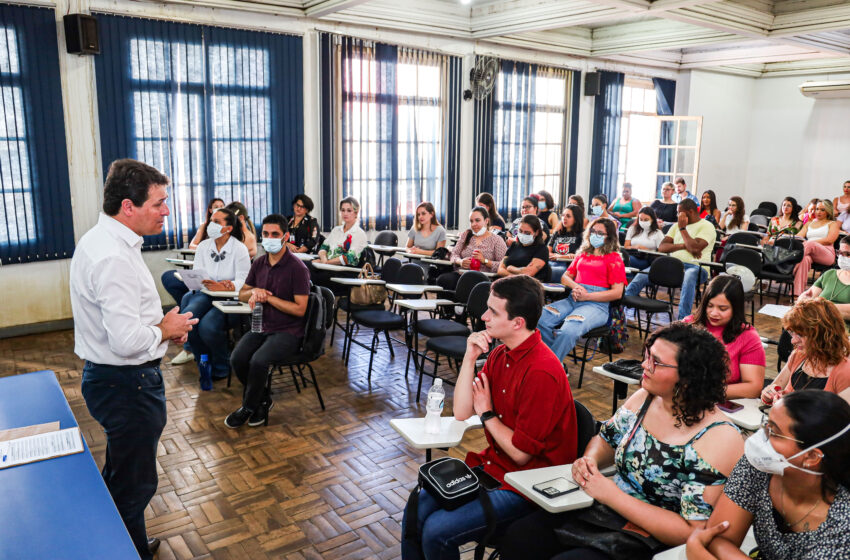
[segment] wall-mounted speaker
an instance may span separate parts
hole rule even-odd
[[[99,36],[97,19],[91,15],[81,14],[70,14],[63,17],[66,42],[66,49],[69,54],[100,54]]]
[[[584,96],[596,96],[601,94],[601,84],[600,73],[596,72],[585,73]]]

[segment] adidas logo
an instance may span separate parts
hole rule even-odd
[[[469,479],[472,478],[472,474],[467,474],[467,475],[457,478],[447,483],[446,483],[445,487],[448,489]]]

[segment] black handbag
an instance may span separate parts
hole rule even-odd
[[[769,270],[774,271],[780,274],[792,274],[795,264],[802,259],[802,251],[798,249],[794,250],[788,249],[775,245],[765,245],[762,250],[764,267]]]
[[[595,501],[590,508],[577,510],[564,514],[564,523],[555,529],[556,537],[561,544],[570,549],[577,548],[588,548],[597,550],[613,558],[627,558],[631,560],[649,560],[656,554],[668,547],[653,537],[642,528],[630,522],[611,508]],[[627,447],[641,423],[651,403],[653,396],[649,395],[641,408],[635,423],[623,447]]]
[[[608,371],[615,374],[620,375],[634,379],[641,379],[643,374],[642,360],[633,359],[620,359],[613,362],[606,363],[603,367]]]

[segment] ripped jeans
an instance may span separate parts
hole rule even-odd
[[[606,324],[609,316],[609,302],[585,301],[576,302],[571,296],[544,306],[538,325],[543,340],[561,361],[573,348],[580,337],[591,330]],[[609,288],[581,284],[589,292],[599,292]]]

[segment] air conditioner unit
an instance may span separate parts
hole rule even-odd
[[[804,96],[820,99],[827,99],[850,98],[850,80],[839,81],[811,81],[802,83],[799,87],[801,92]]]

